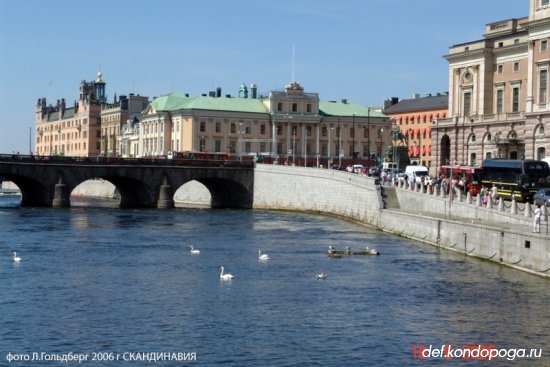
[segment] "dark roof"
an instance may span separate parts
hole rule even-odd
[[[385,114],[390,114],[407,112],[422,111],[440,109],[448,109],[448,94],[442,94],[444,95],[429,96],[411,99],[400,100],[399,102],[387,108],[382,112]]]
[[[60,115],[62,111],[58,110],[59,111],[54,111],[48,116],[47,112],[42,119],[45,121],[53,121],[60,120],[59,114]],[[75,112],[73,107],[69,107],[71,108],[66,108],[62,116],[61,115],[61,119],[67,119],[72,118],[75,116]]]

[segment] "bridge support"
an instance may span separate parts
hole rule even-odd
[[[57,208],[70,207],[70,193],[67,186],[64,182],[62,177],[60,177],[58,182],[54,188],[54,197],[52,203],[52,207]]]
[[[162,209],[170,209],[175,207],[174,201],[173,198],[173,191],[171,185],[168,184],[167,179],[165,176],[163,184],[160,187],[159,194],[159,198],[157,204],[157,208]]]

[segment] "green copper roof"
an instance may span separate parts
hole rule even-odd
[[[218,97],[211,97],[205,96],[189,97],[176,93],[171,93],[154,99],[151,103],[152,107],[157,111],[196,110],[228,111],[239,112],[268,114],[269,112],[261,99]],[[319,111],[320,115],[329,116],[348,116],[369,117],[387,117],[378,111],[359,104],[334,102],[319,102]]]
[[[224,111],[246,112],[253,113],[269,113],[261,100],[257,99],[239,98],[217,97],[207,97],[201,96],[190,98],[185,104],[185,109],[215,110]]]
[[[224,111],[246,112],[251,113],[268,113],[268,112],[261,100],[255,99],[239,98],[217,97],[197,96],[199,97],[188,97],[175,93],[171,93],[154,99],[151,103],[152,107],[157,111],[173,111],[185,109],[215,110]]]
[[[185,101],[190,98],[185,96],[177,93],[171,93],[166,95],[155,98],[151,103],[152,107],[157,111],[173,111],[181,108]]]
[[[319,104],[320,114],[327,116],[353,116],[355,113],[355,116],[368,117],[366,116],[375,117],[386,117],[385,115],[371,107],[369,112],[369,107],[358,104],[352,103],[328,102],[320,102]]]

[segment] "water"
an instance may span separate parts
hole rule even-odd
[[[550,365],[550,322],[548,316],[549,280],[496,265],[461,256],[331,217],[279,212],[195,209],[155,210],[125,210],[84,206],[65,210],[18,208],[18,198],[0,198],[0,366],[7,365],[8,353],[24,355],[45,352],[52,356],[74,353],[89,354],[89,359],[79,364],[48,361],[11,361],[13,366],[151,366],[347,366],[480,365],[479,361],[413,360],[412,345],[434,345],[493,344],[498,348],[542,348],[543,358],[491,361],[490,365],[539,366]],[[132,353],[196,353],[196,360],[148,362],[122,359]],[[382,256],[360,256],[331,259],[324,255],[329,245],[359,249],[367,245],[378,248]],[[93,353],[109,353],[120,360],[108,362],[89,361]],[[236,277],[230,282],[219,281],[219,266]],[[268,262],[257,261],[258,249],[272,257]],[[23,260],[15,265],[10,255],[14,249]],[[196,257],[189,253],[190,244],[202,252]],[[325,280],[315,279],[320,271],[328,274]]]

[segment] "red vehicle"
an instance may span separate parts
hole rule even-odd
[[[440,173],[444,176],[449,178],[456,177],[459,179],[463,178],[465,181],[467,189],[473,197],[479,194],[482,185],[481,180],[481,176],[482,168],[479,166],[453,165],[455,166],[445,165],[441,166]]]

